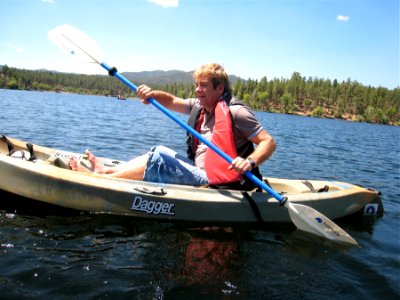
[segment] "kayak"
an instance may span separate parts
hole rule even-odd
[[[291,221],[288,210],[280,206],[277,200],[263,190],[244,191],[148,182],[115,178],[105,175],[70,170],[68,162],[72,156],[80,162],[88,164],[87,158],[82,154],[55,149],[33,144],[6,136],[0,136],[0,190],[34,200],[78,211],[128,216],[140,219],[209,223],[246,223],[269,222],[287,223]],[[378,191],[349,183],[336,181],[269,178],[264,178],[265,182],[274,190],[288,198],[291,203],[306,205],[315,209],[331,219],[337,219],[358,213],[379,214],[383,212],[383,208]],[[100,162],[109,167],[117,167],[127,162],[105,158],[98,158]]]

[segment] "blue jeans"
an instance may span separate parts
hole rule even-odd
[[[163,146],[156,146],[151,149],[147,163],[146,169],[144,175],[144,181],[165,183],[186,185],[199,186],[208,184],[208,179],[205,171],[193,165],[190,160],[171,149]]]

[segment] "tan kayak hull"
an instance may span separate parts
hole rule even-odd
[[[81,154],[33,145],[37,161],[33,162],[10,156],[5,143],[0,142],[0,189],[28,198],[67,208],[90,212],[130,216],[138,218],[195,222],[230,223],[248,223],[259,222],[254,209],[259,211],[264,222],[291,222],[288,211],[280,206],[276,200],[265,192],[248,192],[257,208],[251,206],[248,199],[239,191],[229,190],[219,190],[179,185],[163,184],[112,178],[108,176],[77,172],[59,166],[71,156],[82,158]],[[331,219],[341,218],[366,209],[377,210],[377,205],[380,201],[376,192],[349,183],[333,181],[302,180],[267,178],[275,192],[284,192],[290,202],[307,205],[317,210]],[[26,142],[9,138],[16,148],[26,151]],[[108,165],[116,165],[121,162],[109,159],[101,159]],[[319,190],[326,186],[330,189],[323,192],[313,192],[312,189]]]

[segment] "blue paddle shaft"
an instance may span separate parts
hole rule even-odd
[[[169,110],[163,106],[156,100],[154,98],[150,98],[146,100],[157,108],[171,119],[177,123],[187,131],[189,132],[199,140],[213,150],[230,164],[232,163],[233,159],[208,140],[205,138],[194,129],[185,122],[176,116]],[[265,190],[277,200],[281,203],[284,199],[284,197],[277,193],[261,180],[249,171],[247,171],[243,174],[253,182]],[[136,92],[138,87],[130,81],[117,71],[109,66],[104,62],[100,65],[109,72],[111,71],[113,73],[111,75],[117,78],[126,85]]]

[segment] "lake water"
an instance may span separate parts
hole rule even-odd
[[[380,218],[365,217],[355,220],[340,220],[336,222],[360,243],[359,247],[348,248],[302,234],[292,226],[267,226],[252,228],[188,228],[174,224],[135,220],[131,218],[85,214],[62,211],[49,212],[33,202],[6,195],[0,202],[0,299],[110,299],[322,299],[400,299],[400,128],[388,126],[256,112],[265,129],[275,137],[279,146],[272,158],[262,166],[263,175],[272,177],[340,180],[381,190],[385,214]],[[163,144],[185,154],[185,131],[151,106],[146,106],[137,101],[120,101],[115,98],[36,92],[0,90],[0,133],[50,147],[77,152],[90,148],[97,155],[124,160],[146,152],[152,145]]]

